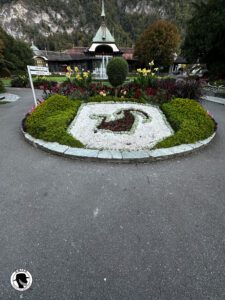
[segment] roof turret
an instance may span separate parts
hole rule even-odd
[[[105,5],[104,0],[102,0],[102,11],[101,15],[102,19],[102,23],[95,36],[93,39],[93,42],[96,43],[115,43],[115,40],[111,33],[107,27],[105,21],[106,14],[105,13]]]

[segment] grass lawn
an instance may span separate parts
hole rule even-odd
[[[11,84],[11,79],[9,78],[5,78],[1,79],[5,87],[6,86],[10,86]]]
[[[65,81],[66,80],[66,76],[47,76],[44,78],[50,81],[54,81],[60,83]],[[34,76],[33,79],[34,80],[37,78]]]
[[[60,83],[64,82],[66,80],[66,76],[47,76],[44,78],[50,81],[54,81]],[[11,78],[2,78],[3,84],[7,87],[11,86]],[[111,87],[110,83],[108,81],[104,81],[96,80],[93,79],[93,83],[101,83],[106,86]],[[129,75],[127,80],[126,83],[130,81],[134,77],[130,78]],[[34,80],[38,77],[33,76],[33,80]]]

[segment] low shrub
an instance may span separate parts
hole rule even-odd
[[[53,95],[43,102],[29,115],[27,117],[24,123],[24,130],[37,139],[41,139],[50,142],[57,142],[61,144],[66,145],[73,147],[84,148],[83,144],[67,132],[68,127],[74,118],[81,104],[79,100],[74,101],[70,101],[67,97],[59,95]]]
[[[145,103],[147,102],[143,99],[138,100],[134,98],[125,98],[110,96],[103,96],[97,95],[99,96],[94,96],[89,98],[88,101],[89,102],[97,102],[95,103],[104,102],[128,102],[141,103]]]
[[[157,85],[156,87],[157,89],[166,91],[169,95],[173,96],[175,94],[176,88],[176,80],[172,78],[162,78],[157,81]]]
[[[219,79],[221,80],[211,81],[210,84],[213,85],[217,86],[221,86],[225,87],[225,79]]]
[[[1,93],[5,92],[5,88],[3,83],[0,79],[0,93]]]
[[[197,142],[197,141],[206,139],[212,135],[216,129],[216,124],[212,117],[209,115],[199,103],[193,100],[187,99],[181,99],[177,98],[168,103],[162,104],[161,108],[175,132],[175,135],[167,138],[156,145],[156,148],[166,148],[176,146],[183,144],[188,144]]]
[[[146,102],[158,105],[169,102],[174,98],[186,98],[190,99],[199,100],[201,95],[202,83],[200,80],[196,80],[187,78],[178,79],[177,82],[175,79],[167,78],[157,78],[154,73],[149,73],[143,74],[144,70],[145,72],[149,71],[144,69],[141,72],[139,77],[145,80],[146,85],[138,83],[138,81],[132,82],[127,83],[116,89],[117,96],[123,98],[136,98],[137,100],[145,98]],[[101,83],[90,83],[87,87],[83,87],[79,86],[72,81],[67,80],[61,84],[53,83],[51,84],[47,83],[43,85],[43,89],[46,95],[45,99],[46,98],[53,94],[58,94],[68,96],[73,99],[78,99],[86,101],[90,97],[99,95],[104,96],[111,96],[115,95],[114,89]],[[152,81],[149,87],[147,81]]]
[[[17,76],[13,76],[11,83],[11,86],[14,87],[27,88],[29,85],[29,80],[27,75],[19,75]]]
[[[202,90],[201,82],[199,79],[187,78],[183,79],[183,78],[177,80],[175,86],[174,96],[180,98],[199,100],[202,94],[201,90]]]
[[[77,99],[86,101],[88,97],[100,95],[112,95],[114,90],[110,87],[106,86],[101,83],[98,83],[94,84],[94,83],[90,84],[88,88],[82,87],[80,87],[69,81],[66,81],[61,84],[59,84],[55,86],[50,90],[44,90],[45,95],[46,97],[44,98],[47,98],[53,94],[58,94],[62,95],[67,96],[72,99]]]
[[[34,83],[34,87],[39,89],[51,91],[52,89],[53,88],[57,86],[58,84],[57,82],[53,81],[51,81],[43,77],[38,77],[32,82]]]

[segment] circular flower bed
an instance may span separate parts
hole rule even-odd
[[[49,84],[46,80],[38,83],[44,91],[44,96],[46,100],[42,102],[28,114],[23,123],[23,129],[28,140],[54,152],[58,152],[80,157],[115,158],[115,159],[160,157],[162,155],[167,156],[168,154],[189,152],[208,143],[212,138],[216,129],[216,124],[212,117],[206,112],[199,102],[201,91],[201,81],[191,78],[161,78],[157,76],[158,69],[154,68],[154,62],[152,62],[149,69],[138,69],[136,78],[132,81],[115,87],[106,86],[101,83],[92,84],[91,73],[75,68],[68,67],[67,80],[61,84]]]
[[[199,141],[202,141],[212,136],[216,129],[216,124],[212,117],[208,114],[200,104],[193,100],[187,99],[174,99],[160,106],[152,105],[143,100],[119,98],[107,96],[90,97],[86,103],[80,100],[72,100],[65,96],[55,95],[50,97],[42,103],[34,110],[29,113],[23,123],[24,131],[28,133],[34,138],[47,142],[52,142],[71,147],[84,149],[116,151],[149,151],[153,149],[157,149],[168,148],[186,144],[193,144]]]

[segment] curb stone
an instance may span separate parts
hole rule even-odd
[[[202,98],[202,99],[208,101],[220,104],[225,105],[225,98],[223,98],[212,96],[205,96],[203,97]]]
[[[105,150],[100,151],[100,150],[78,148],[74,148],[56,143],[52,143],[36,139],[27,133],[21,128],[22,133],[26,141],[31,144],[35,147],[43,150],[47,152],[74,159],[86,159],[98,161],[103,161],[124,163],[135,162],[150,162],[160,160],[170,159],[186,155],[197,151],[205,147],[212,142],[216,135],[216,132],[210,137],[205,140],[197,142],[193,144],[187,144],[169,148],[164,148],[153,150],[127,151]]]

